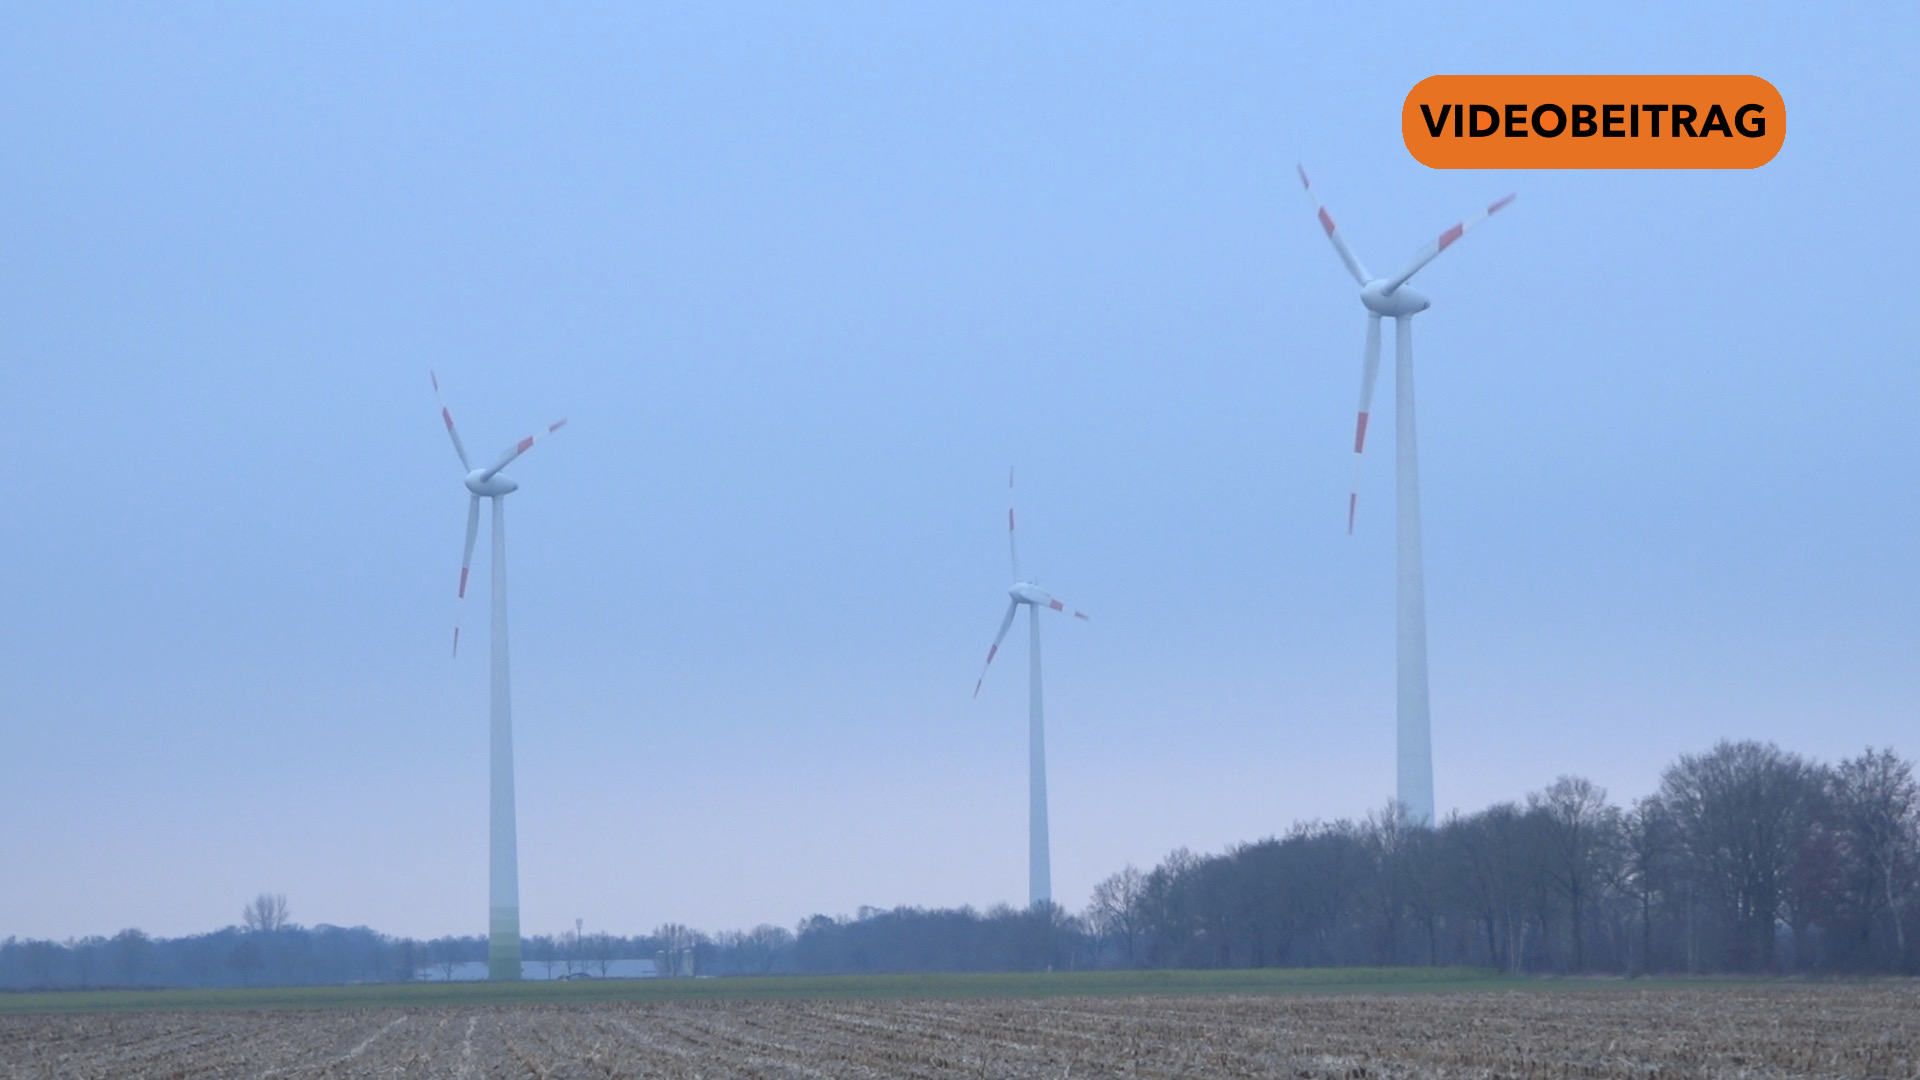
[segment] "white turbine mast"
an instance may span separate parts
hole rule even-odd
[[[1434,805],[1423,576],[1420,529],[1411,318],[1431,306],[1429,299],[1404,285],[1422,268],[1476,225],[1515,200],[1511,193],[1446,230],[1419,251],[1401,271],[1389,278],[1373,278],[1352,252],[1300,166],[1299,174],[1308,197],[1314,201],[1322,228],[1361,290],[1360,299],[1368,314],[1359,405],[1354,444],[1354,478],[1349,498],[1348,533],[1354,531],[1360,464],[1380,355],[1380,319],[1392,316],[1396,322],[1396,375],[1397,691],[1397,802],[1403,822],[1428,827],[1434,822]]]
[[[436,374],[429,372],[445,426],[465,473],[464,484],[470,495],[457,598],[464,598],[478,532],[481,498],[491,499],[490,799],[489,948],[489,979],[514,980],[521,976],[516,826],[506,600],[505,530],[502,498],[518,489],[517,483],[501,472],[539,439],[562,428],[565,418],[548,425],[542,436],[527,436],[505,450],[489,467],[473,468],[441,393]],[[453,639],[453,654],[458,655],[460,631],[456,622]]]
[[[1029,906],[1051,899],[1049,837],[1047,807],[1039,612],[1043,609],[1066,613],[1071,609],[1020,573],[1012,500],[1013,470],[1009,470],[1010,505],[1008,515],[1010,558],[1014,583],[1009,590],[1009,603],[973,692],[976,699],[987,670],[1010,629],[1018,609],[1025,604],[1029,613],[1030,657],[1029,774]],[[1071,610],[1072,617],[1086,621],[1089,617],[1079,610]]]

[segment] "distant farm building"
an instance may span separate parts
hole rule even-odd
[[[605,962],[604,974],[600,961],[567,963],[562,961],[549,962],[523,959],[521,963],[521,979],[531,981],[558,981],[572,978],[617,979],[656,978],[659,974],[653,959],[618,959]],[[484,961],[465,961],[447,965],[437,964],[419,968],[414,977],[420,981],[482,981],[488,978],[488,964]]]

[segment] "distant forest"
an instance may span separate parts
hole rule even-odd
[[[523,957],[552,971],[604,975],[616,958],[655,959],[661,973],[739,974],[1465,964],[1516,973],[1920,973],[1920,800],[1910,763],[1884,749],[1827,765],[1748,740],[1680,758],[1666,769],[1658,791],[1623,807],[1583,778],[1563,777],[1541,791],[1427,828],[1402,826],[1391,803],[1364,820],[1297,823],[1288,833],[1206,856],[1178,849],[1149,871],[1127,866],[1102,882],[1079,915],[1051,903],[1027,909],[861,909],[853,918],[813,915],[795,926],[706,934],[672,923],[643,936],[573,935],[525,938]],[[137,930],[63,942],[9,938],[0,944],[0,988],[284,985],[409,980],[487,957],[484,935],[417,941],[357,928],[294,925],[284,898],[264,894],[246,906],[243,923],[201,936],[155,940]]]

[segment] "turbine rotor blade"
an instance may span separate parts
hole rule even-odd
[[[1001,624],[990,648],[980,676],[973,691],[973,696],[977,697],[987,671],[1012,624],[1018,607],[1018,601],[1010,600]]]
[[[473,553],[476,545],[480,508],[480,496],[474,494],[471,498],[467,522],[457,597],[463,599],[469,576]]]
[[[486,469],[480,478],[483,481],[489,479],[530,448],[538,441],[557,431],[568,422],[563,418],[548,425],[545,432],[527,436],[503,452],[499,459]]]
[[[1349,536],[1354,531],[1360,468],[1369,419],[1371,399],[1374,391],[1379,363],[1381,343],[1381,317],[1370,312],[1363,361],[1363,372],[1354,446],[1354,475],[1350,490],[1348,528]]]
[[[1332,218],[1313,189],[1303,166],[1297,166],[1305,191],[1317,208],[1319,221],[1332,244],[1358,284],[1364,286],[1371,280],[1371,276],[1345,242]]]
[[[1515,195],[1510,194],[1488,205],[1482,210],[1447,229],[1415,255],[1407,267],[1389,281],[1382,290],[1391,294],[1440,253],[1462,237],[1464,233],[1514,201]]]
[[[1010,466],[1009,473],[1009,507],[1008,518],[1010,557],[1013,580],[1017,582],[1021,579],[1015,531],[1015,514],[1012,502],[1012,491],[1014,484],[1014,470]]]
[[[471,468],[466,450],[459,436],[453,419],[441,396],[436,374],[430,369],[430,375],[437,401],[440,405],[443,420],[454,447],[463,467],[470,472]]]
[[[1044,605],[1050,609],[1064,614],[1070,612],[1073,617],[1087,622],[1090,617],[1084,612],[1077,610],[1070,610],[1064,602],[1043,591],[1037,590],[1044,599]]]
[[[463,599],[469,576],[473,553],[476,545],[480,505],[480,495],[471,496],[466,528],[457,599]],[[453,643],[453,655],[457,657],[460,637],[460,628],[456,619]]]

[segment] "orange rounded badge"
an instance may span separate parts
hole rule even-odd
[[[1744,75],[1618,76],[1518,76],[1464,75],[1427,77],[1407,94],[1402,111],[1403,139],[1415,159],[1432,168],[1581,169],[1752,169],[1774,159],[1784,142],[1784,103],[1778,91],[1763,77]]]

